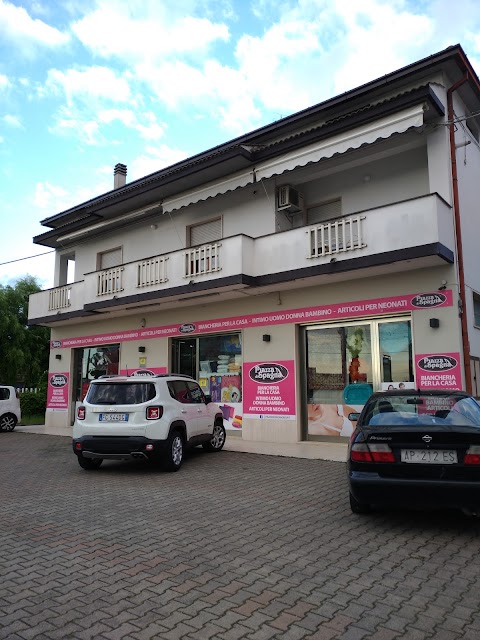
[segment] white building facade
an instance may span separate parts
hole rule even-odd
[[[30,297],[29,322],[52,327],[47,426],[62,428],[72,424],[76,404],[82,400],[90,381],[99,375],[141,372],[148,376],[169,371],[192,375],[222,408],[229,433],[252,441],[287,442],[349,437],[353,426],[347,415],[362,406],[371,391],[398,387],[463,389],[480,396],[480,274],[477,244],[480,233],[478,210],[479,138],[480,84],[460,46],[455,46],[385,77],[129,184],[124,164],[115,166],[114,190],[42,221],[47,230],[33,241],[56,250],[55,287]]]

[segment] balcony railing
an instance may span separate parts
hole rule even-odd
[[[221,243],[215,243],[193,248],[185,252],[185,272],[184,277],[189,278],[193,276],[208,274],[220,271],[220,251]]]
[[[147,287],[164,283],[168,281],[167,272],[167,263],[168,257],[156,257],[137,263],[137,281],[136,286],[139,288]]]
[[[366,217],[357,215],[327,222],[310,228],[306,231],[307,237],[307,258],[315,258],[322,257],[366,247],[362,237],[362,222]]]
[[[48,311],[55,311],[69,308],[71,304],[70,301],[71,289],[71,285],[66,285],[55,289],[49,290]]]
[[[34,319],[73,313],[84,310],[85,305],[91,305],[113,297],[125,298],[127,304],[136,299],[140,290],[155,297],[155,293],[168,297],[169,289],[175,297],[188,280],[226,281],[220,286],[241,288],[248,285],[242,283],[232,285],[233,276],[260,277],[283,273],[287,281],[291,275],[327,261],[370,256],[426,245],[440,244],[454,252],[455,248],[451,208],[435,193],[318,224],[254,238],[241,234],[222,239],[222,241],[188,249],[181,249],[161,255],[130,262],[110,269],[87,273],[84,280],[35,294],[30,297],[29,318]],[[398,270],[403,269],[401,260],[397,265]],[[444,263],[439,256],[439,265]]]
[[[111,295],[122,292],[124,290],[122,284],[122,278],[124,267],[117,267],[109,269],[97,273],[97,296]]]

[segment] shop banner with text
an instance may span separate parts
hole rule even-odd
[[[243,408],[245,417],[264,418],[280,418],[292,420],[296,418],[295,393],[295,372],[293,359],[286,361],[264,362],[251,362],[243,364]]]
[[[49,373],[48,379],[47,398],[47,411],[67,411],[68,407],[69,389],[69,375],[68,371],[63,373]]]
[[[415,294],[312,307],[240,316],[156,327],[144,329],[68,338],[51,341],[51,349],[75,347],[167,337],[176,337],[184,335],[195,335],[220,331],[228,331],[251,327],[322,320],[327,321],[373,315],[380,315],[418,310],[452,306],[452,291],[446,291]]]
[[[462,377],[460,363],[460,353],[454,353],[432,354],[422,354],[416,355],[415,361],[416,375],[416,382],[419,389],[438,389],[462,390]]]

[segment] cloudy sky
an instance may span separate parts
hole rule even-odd
[[[43,289],[53,286],[53,254],[19,260],[48,250],[32,243],[32,237],[44,231],[39,221],[113,188],[113,168],[118,161],[128,166],[127,181],[134,180],[278,119],[339,94],[460,42],[476,70],[480,73],[480,0],[324,0],[0,0],[0,284],[10,284],[25,274],[35,275]]]

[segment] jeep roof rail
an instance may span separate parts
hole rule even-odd
[[[163,377],[177,377],[190,379],[195,380],[195,378],[191,376],[186,374],[174,373],[164,373],[160,374],[156,374],[154,377],[158,378]]]

